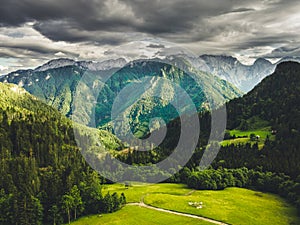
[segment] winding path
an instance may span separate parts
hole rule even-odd
[[[151,206],[144,203],[144,197],[145,197],[144,195],[141,199],[141,202],[137,203],[128,203],[127,205],[139,206],[142,207],[154,210],[171,214],[181,216],[197,219],[208,222],[219,225],[229,225],[229,224],[215,220],[204,217],[199,216],[191,214],[179,212],[169,210],[161,208]]]

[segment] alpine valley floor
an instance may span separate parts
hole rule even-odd
[[[84,217],[72,223],[72,225],[83,225],[88,224],[93,225],[108,224],[121,225],[148,224],[195,224],[206,225],[210,224],[257,225],[263,224],[268,225],[300,224],[300,219],[298,218],[296,209],[281,198],[275,195],[241,188],[230,188],[220,191],[196,191],[188,188],[184,185],[178,184],[156,184],[152,185],[146,184],[134,184],[127,188],[123,184],[105,185],[103,192],[113,192],[124,193],[128,202],[126,206],[116,213],[90,216]],[[197,208],[200,204],[202,206]]]

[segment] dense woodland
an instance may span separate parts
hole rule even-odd
[[[113,212],[119,209],[126,201],[124,194],[119,196],[115,193],[102,193],[101,183],[104,182],[95,171],[88,166],[75,143],[72,124],[69,120],[61,116],[59,112],[38,101],[16,86],[0,84],[0,161],[0,224],[26,224],[30,225],[37,224],[60,224],[75,219],[79,216],[89,214]],[[99,138],[103,137],[99,132]]]
[[[88,166],[81,154],[74,140],[73,127],[72,123],[57,111],[45,105],[15,86],[0,84],[0,213],[0,224],[59,224],[73,220],[82,215],[117,211],[127,202],[124,195],[119,196],[115,193],[103,193],[101,184],[111,182],[102,178]],[[198,166],[208,139],[210,127],[210,112],[204,112],[199,115],[202,130],[197,148],[189,162],[181,171],[170,178],[166,182],[186,183],[190,188],[218,190],[228,187],[245,187],[278,194],[286,198],[300,209],[300,153],[299,149],[300,131],[300,64],[294,63],[284,63],[279,65],[275,73],[265,79],[252,91],[243,97],[232,101],[227,104],[228,119],[228,129],[248,130],[254,117],[267,122],[275,132],[273,139],[267,138],[264,147],[260,150],[257,144],[243,144],[223,146],[209,170],[201,171]],[[175,120],[168,124],[168,130],[167,137],[161,146],[154,150],[147,152],[133,151],[114,151],[117,158],[129,164],[144,164],[155,163],[167,158],[176,144],[179,136],[180,120]],[[118,140],[106,132],[96,133],[103,142],[103,150],[118,150],[123,147]],[[131,178],[143,176],[132,170]],[[86,131],[87,128],[80,128],[82,133],[94,132],[98,131]]]

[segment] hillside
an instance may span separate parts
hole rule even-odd
[[[264,171],[270,171],[280,173],[284,173],[296,179],[300,173],[300,167],[299,163],[300,157],[299,143],[300,135],[300,103],[299,99],[300,93],[300,64],[295,62],[285,62],[278,65],[274,73],[267,77],[250,92],[242,97],[230,101],[226,104],[227,112],[227,126],[228,134],[235,136],[230,140],[226,140],[228,144],[223,144],[219,153],[213,164],[214,169],[220,166],[226,168],[235,168],[246,167],[252,169],[260,168]],[[191,166],[198,166],[202,154],[201,147],[206,146],[210,128],[210,116],[207,112],[206,114],[200,114],[200,123],[202,127],[198,145],[201,149],[196,152],[190,163]],[[172,148],[177,141],[179,136],[180,121],[176,120],[168,125],[169,129],[169,134],[168,138],[165,142],[168,148]],[[249,141],[251,134],[260,136],[259,140]]]
[[[274,73],[270,76],[266,78],[249,93],[241,98],[236,99],[227,104],[228,118],[228,128],[235,128],[254,116],[259,116],[261,119],[266,120],[280,132],[283,129],[279,128],[283,126],[289,127],[289,130],[295,129],[299,129],[300,125],[299,117],[300,119],[300,102],[298,97],[300,93],[299,84],[300,86],[300,64],[295,62],[286,62],[278,65]]]
[[[102,201],[100,178],[86,163],[74,138],[74,130],[83,137],[91,136],[93,141],[100,144],[92,146],[93,150],[101,152],[123,147],[115,137],[108,133],[74,124],[68,119],[63,116],[56,110],[39,101],[17,85],[0,83],[0,157],[1,162],[0,175],[0,224],[31,224],[60,223],[67,219],[67,215],[72,212],[71,218],[83,214],[100,212],[99,204],[103,204],[100,209],[105,211],[105,205],[110,203]],[[68,196],[78,200],[78,204],[69,205],[65,211]],[[78,195],[79,190],[86,195]],[[116,211],[119,206],[108,211]]]
[[[261,166],[266,170],[277,172],[283,172],[296,178],[300,173],[300,168],[299,164],[300,156],[299,144],[300,134],[300,103],[299,99],[300,93],[300,64],[295,62],[285,62],[278,65],[275,72],[270,76],[266,78],[250,92],[241,98],[236,99],[231,101],[227,104],[228,122],[227,128],[230,130],[234,129],[247,130],[251,130],[254,124],[259,128],[270,126],[275,140],[271,141],[271,133],[266,140],[264,148],[258,152],[251,148],[242,146],[233,148],[225,148],[223,152],[221,151],[218,157],[219,160],[228,158],[232,159],[236,153],[240,158],[234,162],[230,160],[223,166],[228,166],[233,167],[246,165],[253,168],[257,166]]]

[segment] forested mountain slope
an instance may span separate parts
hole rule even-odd
[[[300,64],[295,62],[285,62],[278,65],[274,73],[270,76],[266,78],[250,92],[241,98],[230,101],[227,105],[228,121],[228,129],[233,129],[237,128],[245,130],[249,129],[254,121],[258,119],[271,126],[275,137],[275,141],[266,140],[265,147],[260,151],[252,151],[248,147],[248,151],[241,147],[241,152],[234,150],[241,157],[233,163],[230,163],[226,166],[232,166],[247,165],[248,167],[263,166],[264,170],[269,170],[277,172],[282,172],[297,177],[300,173],[300,150],[299,146],[300,134],[300,79]],[[219,159],[229,157],[234,157],[234,153],[233,149],[239,148],[235,146],[231,151],[227,150],[222,156],[222,150],[219,155]]]
[[[100,140],[102,145],[95,146],[94,150],[103,151],[122,147],[118,139],[106,132],[75,125],[56,110],[39,101],[24,90],[16,85],[0,83],[0,199],[0,224],[41,224],[50,223],[59,224],[70,216],[71,220],[82,214],[113,211],[118,209],[119,203],[113,208],[107,208],[113,199],[108,195],[109,201],[105,201],[101,193],[100,178],[87,164],[81,154],[74,139],[73,128],[83,135],[92,135]],[[122,200],[115,196],[116,201]]]
[[[249,143],[240,143],[222,147],[212,166],[217,169],[220,166],[227,168],[236,168],[245,167],[254,169],[259,167],[265,171],[284,173],[295,178],[300,174],[300,151],[299,147],[300,133],[300,102],[299,98],[300,94],[300,64],[293,62],[285,62],[278,65],[274,73],[266,78],[250,92],[244,96],[230,101],[226,104],[227,112],[227,129],[232,130],[251,131],[255,125],[258,130],[261,128],[269,127],[270,131],[261,150],[258,146],[262,140],[252,141]],[[210,124],[211,120],[209,111],[199,114],[201,130],[198,146],[199,147],[189,163],[190,167],[197,167],[199,163],[210,133]],[[169,123],[167,136],[162,145],[159,154],[162,158],[156,157],[158,160],[165,157],[176,147],[180,133],[180,120],[176,119]],[[133,152],[133,156],[129,157],[131,161],[138,156],[143,159],[142,153]],[[122,160],[128,161],[126,158]],[[137,163],[133,160],[133,163]]]

